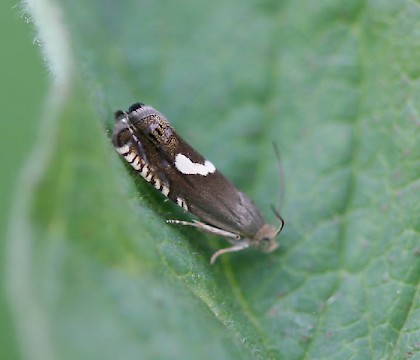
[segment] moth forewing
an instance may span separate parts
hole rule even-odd
[[[223,237],[229,241],[233,246],[218,251],[211,257],[211,264],[223,253],[242,250],[248,247],[255,247],[267,252],[272,252],[278,246],[275,239],[285,223],[280,216],[281,226],[277,229],[267,224],[259,210],[248,196],[241,192],[221,173],[217,170],[213,163],[206,159],[179,136],[165,116],[150,106],[138,103],[129,108],[127,112],[121,111],[116,112],[116,124],[112,138],[113,144],[118,152],[138,173],[143,178],[179,206],[201,219],[203,221],[195,221],[169,220],[168,222],[196,227],[203,231]]]

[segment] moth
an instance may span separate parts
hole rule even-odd
[[[195,227],[205,232],[223,237],[232,245],[217,251],[210,257],[212,265],[221,254],[238,251],[251,247],[259,249],[265,252],[273,252],[278,246],[276,238],[283,228],[285,223],[282,217],[273,209],[281,224],[276,228],[268,224],[260,211],[249,197],[239,190],[208,160],[195,150],[182,138],[177,133],[164,115],[152,107],[141,103],[135,103],[126,111],[119,110],[115,113],[116,123],[112,138],[112,142],[116,150],[132,167],[139,175],[163,194],[186,211],[198,217],[200,221],[167,220],[168,223],[191,226]]]

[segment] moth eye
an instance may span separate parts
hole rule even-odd
[[[271,239],[267,237],[266,237],[262,239],[261,240],[260,247],[264,249],[269,247],[271,243]]]

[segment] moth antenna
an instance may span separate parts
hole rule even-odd
[[[272,142],[273,147],[277,161],[278,168],[280,181],[280,190],[279,205],[279,209],[282,209],[284,204],[285,193],[284,178],[284,169],[281,162],[281,158],[280,151],[278,147],[276,142]],[[277,216],[277,212],[275,212],[277,217],[280,217],[278,216]]]
[[[283,218],[273,205],[271,203],[271,208],[276,217],[280,220],[280,224],[277,230],[276,235],[277,236],[282,230],[285,224],[285,220]]]

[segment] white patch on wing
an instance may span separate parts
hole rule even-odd
[[[141,166],[140,160],[138,156],[137,156],[131,165],[132,165],[132,167],[136,170],[140,170]]]
[[[197,163],[193,163],[189,158],[184,155],[179,153],[175,158],[175,166],[181,173],[191,175],[200,175],[205,176],[216,171],[215,167],[210,161],[206,160],[204,164]]]
[[[117,147],[116,150],[119,154],[123,155],[129,152],[130,150],[129,146],[128,145],[124,145],[121,147]]]
[[[132,152],[128,154],[123,157],[130,163],[133,161],[136,156],[137,155],[133,152]]]
[[[154,187],[159,190],[160,190],[161,184],[160,180],[157,178],[155,178]]]
[[[149,169],[147,165],[144,165],[144,166],[141,172],[141,176],[144,178],[146,178],[149,172]]]
[[[169,196],[168,195],[170,191],[169,187],[165,185],[164,184],[161,191],[165,196]]]
[[[178,206],[182,207],[184,210],[188,211],[188,208],[186,204],[185,200],[179,197],[177,197],[177,202]]]

